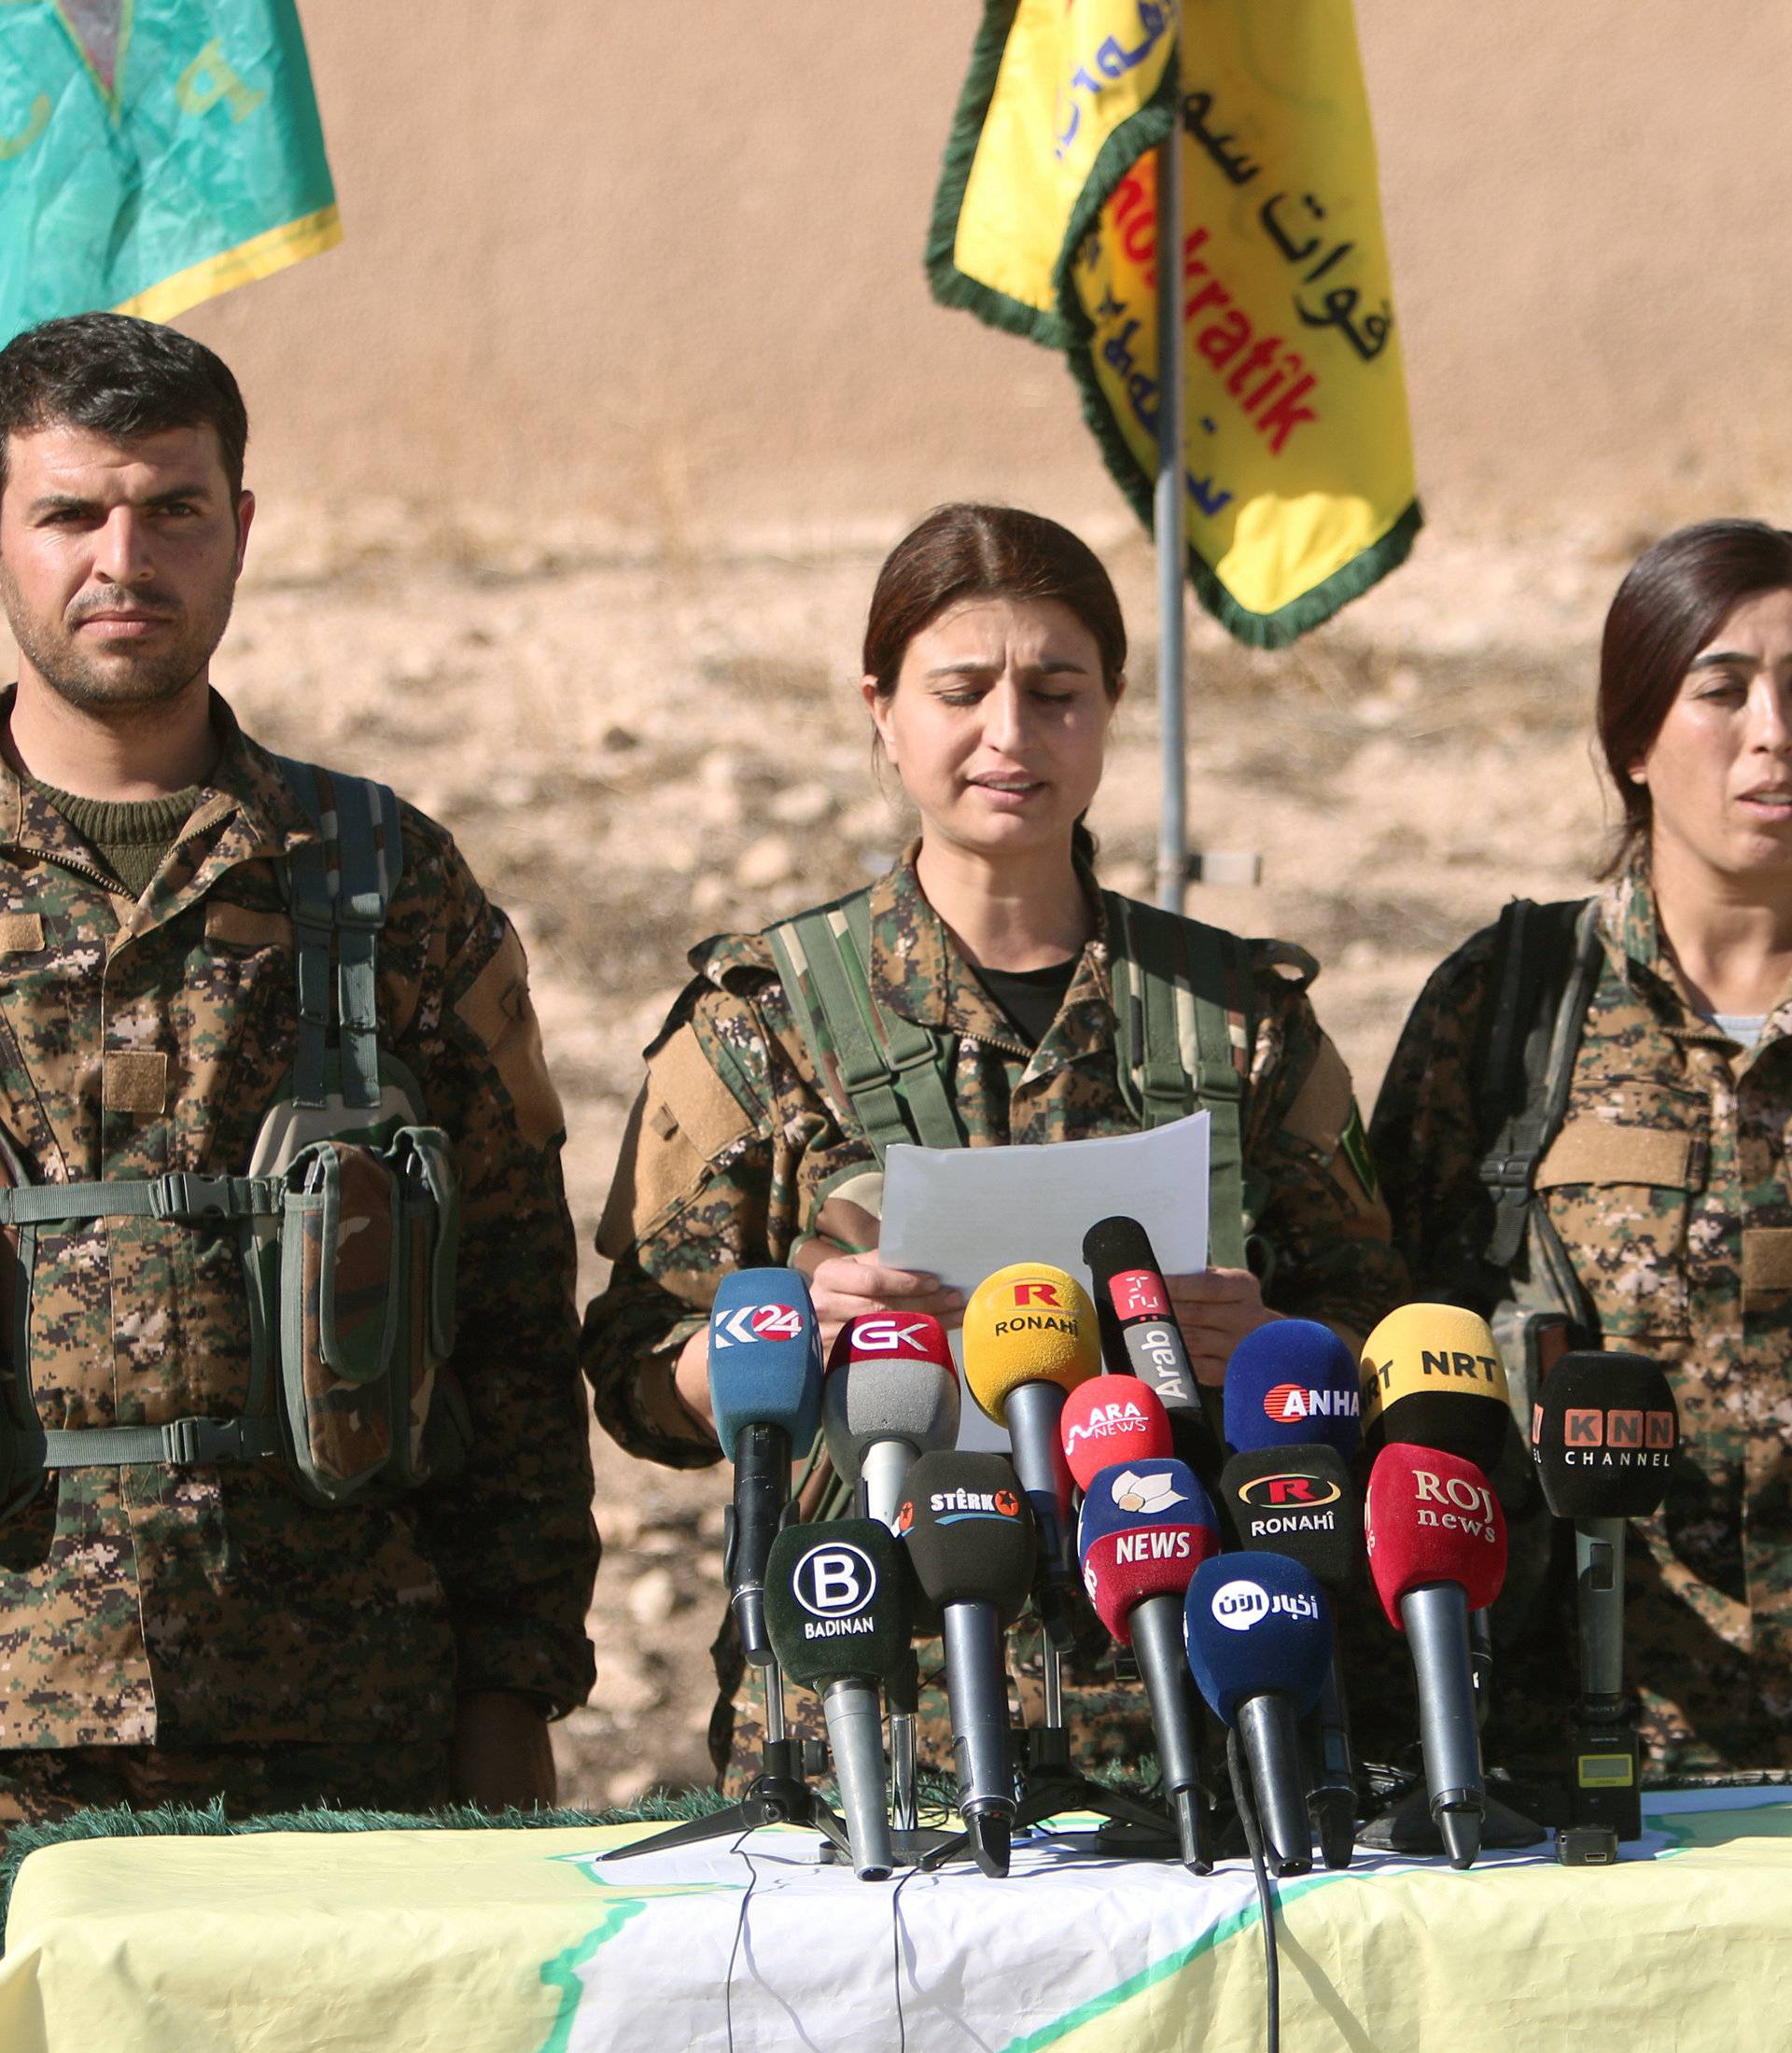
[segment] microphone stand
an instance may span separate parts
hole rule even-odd
[[[741,1800],[714,1813],[663,1830],[603,1856],[611,1860],[707,1842],[769,1825],[792,1824],[819,1831],[827,1843],[822,1860],[851,1860],[850,1843],[845,1823],[803,1777],[802,1742],[788,1734],[781,1671],[774,1657],[761,1664],[766,1732],[760,1770]]]
[[[1061,1655],[1051,1640],[1043,1635],[1044,1703],[1042,1723],[1026,1733],[1027,1766],[1023,1790],[1013,1823],[1015,1829],[1028,1828],[1064,1812],[1088,1811],[1107,1820],[1085,1851],[1105,1858],[1181,1858],[1181,1842],[1175,1824],[1159,1806],[1083,1777],[1072,1766],[1063,1708]],[[959,1833],[922,1857],[917,1864],[928,1873],[970,1850],[969,1834]]]

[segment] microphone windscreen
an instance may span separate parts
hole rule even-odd
[[[1679,1443],[1677,1405],[1667,1375],[1655,1361],[1631,1353],[1570,1352],[1548,1372],[1533,1419],[1533,1451],[1545,1497],[1553,1515],[1572,1519],[1645,1517],[1659,1507],[1671,1478]]]
[[[1383,1448],[1371,1468],[1365,1498],[1365,1536],[1371,1575],[1385,1614],[1396,1630],[1405,1630],[1398,1609],[1401,1597],[1425,1583],[1451,1582],[1463,1587],[1471,1612],[1491,1605],[1500,1592],[1505,1570],[1507,1544],[1503,1510],[1484,1473],[1471,1462],[1427,1446],[1395,1444]]]
[[[1212,1505],[1191,1470],[1180,1460],[1162,1459],[1113,1464],[1098,1472],[1087,1484],[1078,1529],[1078,1545],[1085,1585],[1094,1608],[1112,1636],[1122,1644],[1131,1643],[1130,1613],[1143,1598],[1166,1594],[1181,1595],[1197,1568],[1219,1549],[1220,1538]]]
[[[822,1423],[832,1464],[847,1482],[856,1484],[865,1447],[882,1441],[900,1441],[919,1452],[955,1445],[959,1422],[959,1384],[946,1335],[941,1322],[929,1315],[863,1315],[843,1326],[830,1353],[822,1392]]]
[[[1358,1444],[1362,1403],[1357,1368],[1345,1343],[1326,1326],[1308,1320],[1283,1319],[1269,1321],[1248,1334],[1234,1349],[1226,1368],[1223,1391],[1225,1433],[1229,1450],[1242,1451],[1323,1442],[1348,1459]]]
[[[1035,1381],[1053,1382],[1068,1391],[1100,1371],[1099,1340],[1094,1308],[1085,1292],[1066,1271],[1040,1264],[1019,1263],[996,1271],[974,1289],[963,1314],[962,1356],[965,1382],[981,1408],[997,1423],[1004,1423],[1008,1396],[1021,1384]]]
[[[1154,1390],[1134,1376],[1099,1375],[1078,1386],[1067,1398],[1060,1418],[1060,1434],[1067,1462],[1079,1487],[1086,1491],[1092,1475],[1113,1463],[1165,1458],[1173,1451],[1172,1432],[1168,1413]]]
[[[1367,1337],[1362,1355],[1363,1428],[1371,1448],[1398,1442],[1437,1448],[1491,1471],[1499,1461],[1508,1432],[1508,1390],[1505,1366],[1486,1321],[1472,1312],[1444,1305],[1412,1304],[1388,1314]]]
[[[752,1423],[783,1427],[796,1456],[806,1454],[819,1428],[821,1376],[818,1331],[807,1284],[798,1271],[766,1267],[732,1271],[721,1279],[711,1310],[708,1341],[708,1376],[717,1434],[724,1452],[732,1460],[741,1428]]]
[[[900,1546],[880,1520],[851,1519],[786,1528],[774,1541],[767,1565],[764,1594],[766,1627],[773,1649],[788,1680],[813,1689],[842,1676],[885,1680],[899,1676],[910,1641],[909,1566]]]
[[[1333,1631],[1329,1608],[1316,1580],[1298,1563],[1275,1554],[1221,1555],[1203,1563],[1189,1585],[1183,1606],[1188,1663],[1202,1697],[1225,1723],[1232,1725],[1244,1700],[1271,1690],[1287,1694],[1298,1715],[1305,1715],[1318,1700],[1333,1659]]]
[[[1221,1477],[1221,1491],[1227,1513],[1243,1548],[1277,1552],[1302,1562],[1329,1591],[1340,1591],[1353,1583],[1363,1557],[1362,1512],[1357,1491],[1336,1448],[1317,1443],[1237,1453],[1230,1458]]]
[[[1106,1295],[1117,1319],[1124,1322],[1138,1319],[1164,1320],[1171,1316],[1156,1256],[1144,1228],[1135,1220],[1123,1214],[1102,1219],[1086,1231],[1082,1252],[1095,1281],[1097,1298]]]
[[[965,1601],[994,1604],[1005,1622],[1011,1622],[1026,1601],[1035,1563],[1035,1529],[1031,1509],[1013,1465],[1001,1455],[941,1449],[921,1455],[909,1472],[896,1524],[922,1593],[936,1607]]]

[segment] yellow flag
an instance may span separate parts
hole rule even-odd
[[[927,263],[936,298],[1067,353],[1109,468],[1148,525],[1157,462],[1157,147],[1175,126],[1179,11],[1184,235],[1181,276],[1184,347],[1188,572],[1203,603],[1241,641],[1277,648],[1326,619],[1403,560],[1420,525],[1403,372],[1351,0],[988,0],[937,197]]]

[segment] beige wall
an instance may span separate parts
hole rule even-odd
[[[290,506],[377,496],[424,505],[440,523],[509,509],[525,534],[585,523],[677,543],[777,524],[824,536],[863,530],[957,493],[1020,494],[1075,517],[1119,516],[1057,358],[931,303],[919,266],[929,204],[977,11],[970,0],[636,6],[618,0],[436,0],[424,18],[390,0],[302,0],[347,237],[343,248],[189,316],[245,376],[256,424],[256,482]],[[1792,250],[1785,232],[1792,12],[1767,0],[1358,0],[1425,494],[1436,523],[1648,519],[1770,498],[1792,467]]]

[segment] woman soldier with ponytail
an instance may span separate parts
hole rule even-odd
[[[1099,786],[1108,728],[1125,690],[1126,631],[1113,584],[1094,553],[1064,526],[1017,509],[956,504],[934,510],[897,545],[877,577],[864,640],[862,693],[876,740],[919,814],[920,834],[881,881],[838,907],[867,937],[862,983],[879,1018],[932,1035],[954,1131],[915,1134],[930,1145],[1040,1144],[1140,1129],[1139,1050],[1116,1027],[1114,975],[1189,974],[1232,1062],[1243,1172],[1213,1194],[1215,1267],[1169,1280],[1172,1304],[1198,1376],[1217,1384],[1236,1342],[1269,1318],[1298,1314],[1360,1335],[1399,1297],[1401,1278],[1344,1063],[1317,1023],[1305,992],[1317,968],[1298,947],[1227,936],[1102,892],[1084,817]],[[681,1468],[720,1459],[709,1411],[706,1322],[719,1277],[735,1268],[790,1264],[808,1276],[825,1348],[845,1322],[875,1310],[930,1314],[956,1324],[962,1301],[933,1277],[898,1269],[880,1259],[881,1151],[817,1038],[817,1010],[786,989],[767,934],[713,938],[692,952],[694,975],[648,1054],[648,1079],[628,1132],[597,1243],[615,1269],[585,1320],[585,1359],[605,1428],[633,1454]],[[1082,1761],[1135,1757],[1149,1745],[1141,1691],[1116,1685],[1107,1648],[1069,1696]],[[758,1734],[735,1713],[741,1655],[724,1628],[711,1753],[735,1781],[756,1766]],[[804,1494],[805,1513],[833,1509],[822,1475]]]

